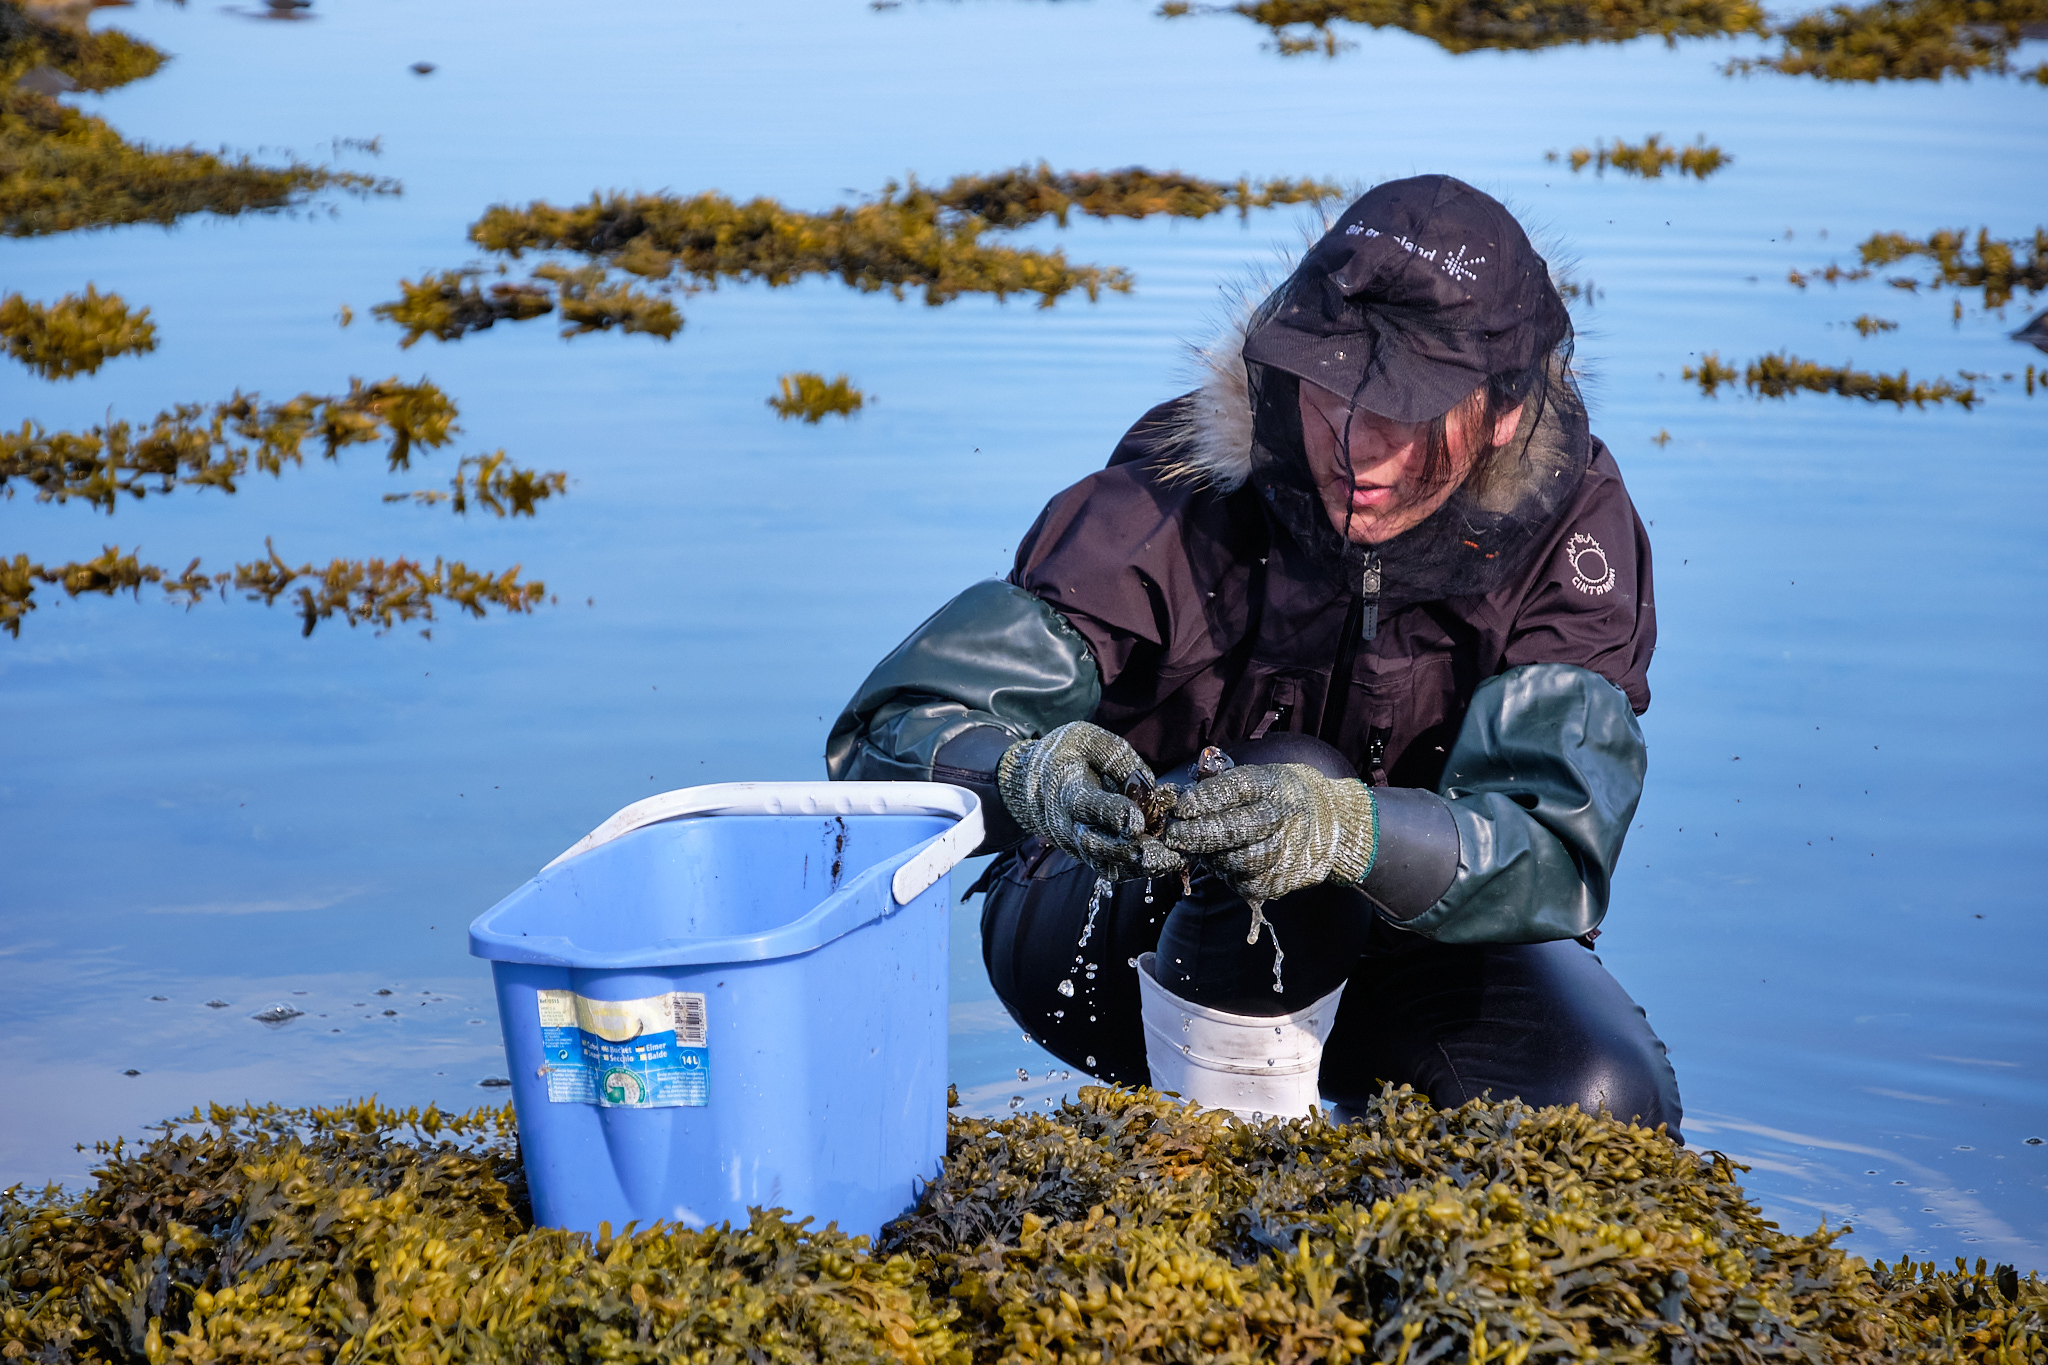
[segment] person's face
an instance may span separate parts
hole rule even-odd
[[[1463,402],[1449,414],[1446,431],[1451,467],[1448,478],[1434,486],[1420,478],[1426,461],[1427,422],[1403,423],[1351,406],[1348,399],[1305,380],[1300,384],[1300,411],[1308,463],[1332,525],[1353,543],[1371,544],[1389,540],[1419,524],[1439,508],[1466,477],[1479,450],[1479,404]],[[1502,445],[1513,438],[1523,412],[1520,405],[1496,419],[1491,444]]]

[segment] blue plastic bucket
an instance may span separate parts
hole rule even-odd
[[[936,1174],[945,1145],[949,872],[982,838],[979,801],[963,789],[924,783],[740,783],[682,789],[629,806],[472,923],[471,953],[491,961],[534,1213],[541,1224],[596,1232],[600,1222],[746,1223],[749,1206],[779,1207],[870,1236],[914,1201],[916,1181]]]

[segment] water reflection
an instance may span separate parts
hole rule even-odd
[[[1834,1225],[1852,1224],[1868,1236],[1876,1233],[1906,1254],[1921,1257],[1946,1255],[1952,1245],[2010,1247],[2027,1245],[2031,1239],[1979,1199],[1977,1188],[1961,1188],[1953,1176],[1898,1151],[1780,1129],[1726,1113],[1688,1111],[1687,1130],[1698,1144],[1714,1147],[1744,1165],[1790,1178],[1795,1194],[1781,1186],[1772,1198],[1778,1203],[1822,1215]],[[1917,1212],[1936,1215],[1937,1221],[1905,1222],[1894,1211],[1899,1197],[1876,1198],[1894,1187],[1923,1202]],[[1869,1165],[1845,1157],[1866,1158],[1879,1164]],[[1974,1151],[1974,1145],[1958,1145],[1955,1151]]]

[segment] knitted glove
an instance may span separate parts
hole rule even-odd
[[[1145,832],[1146,817],[1137,803],[1122,793],[1135,778],[1140,788],[1149,791],[1157,781],[1141,757],[1118,735],[1086,722],[1073,722],[1054,729],[1041,739],[1016,743],[1003,754],[997,770],[997,788],[1009,812],[1023,829],[1041,836],[1113,879],[1164,875],[1181,870],[1183,860]]]
[[[1354,779],[1333,779],[1304,764],[1241,765],[1192,786],[1180,796],[1162,839],[1173,850],[1201,858],[1247,900],[1259,903],[1326,881],[1349,885],[1362,881],[1373,866],[1378,840],[1372,788]]]

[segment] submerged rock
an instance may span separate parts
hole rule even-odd
[[[2012,339],[2028,343],[2043,351],[2048,353],[2048,309],[2033,318],[2023,327],[2011,334]]]

